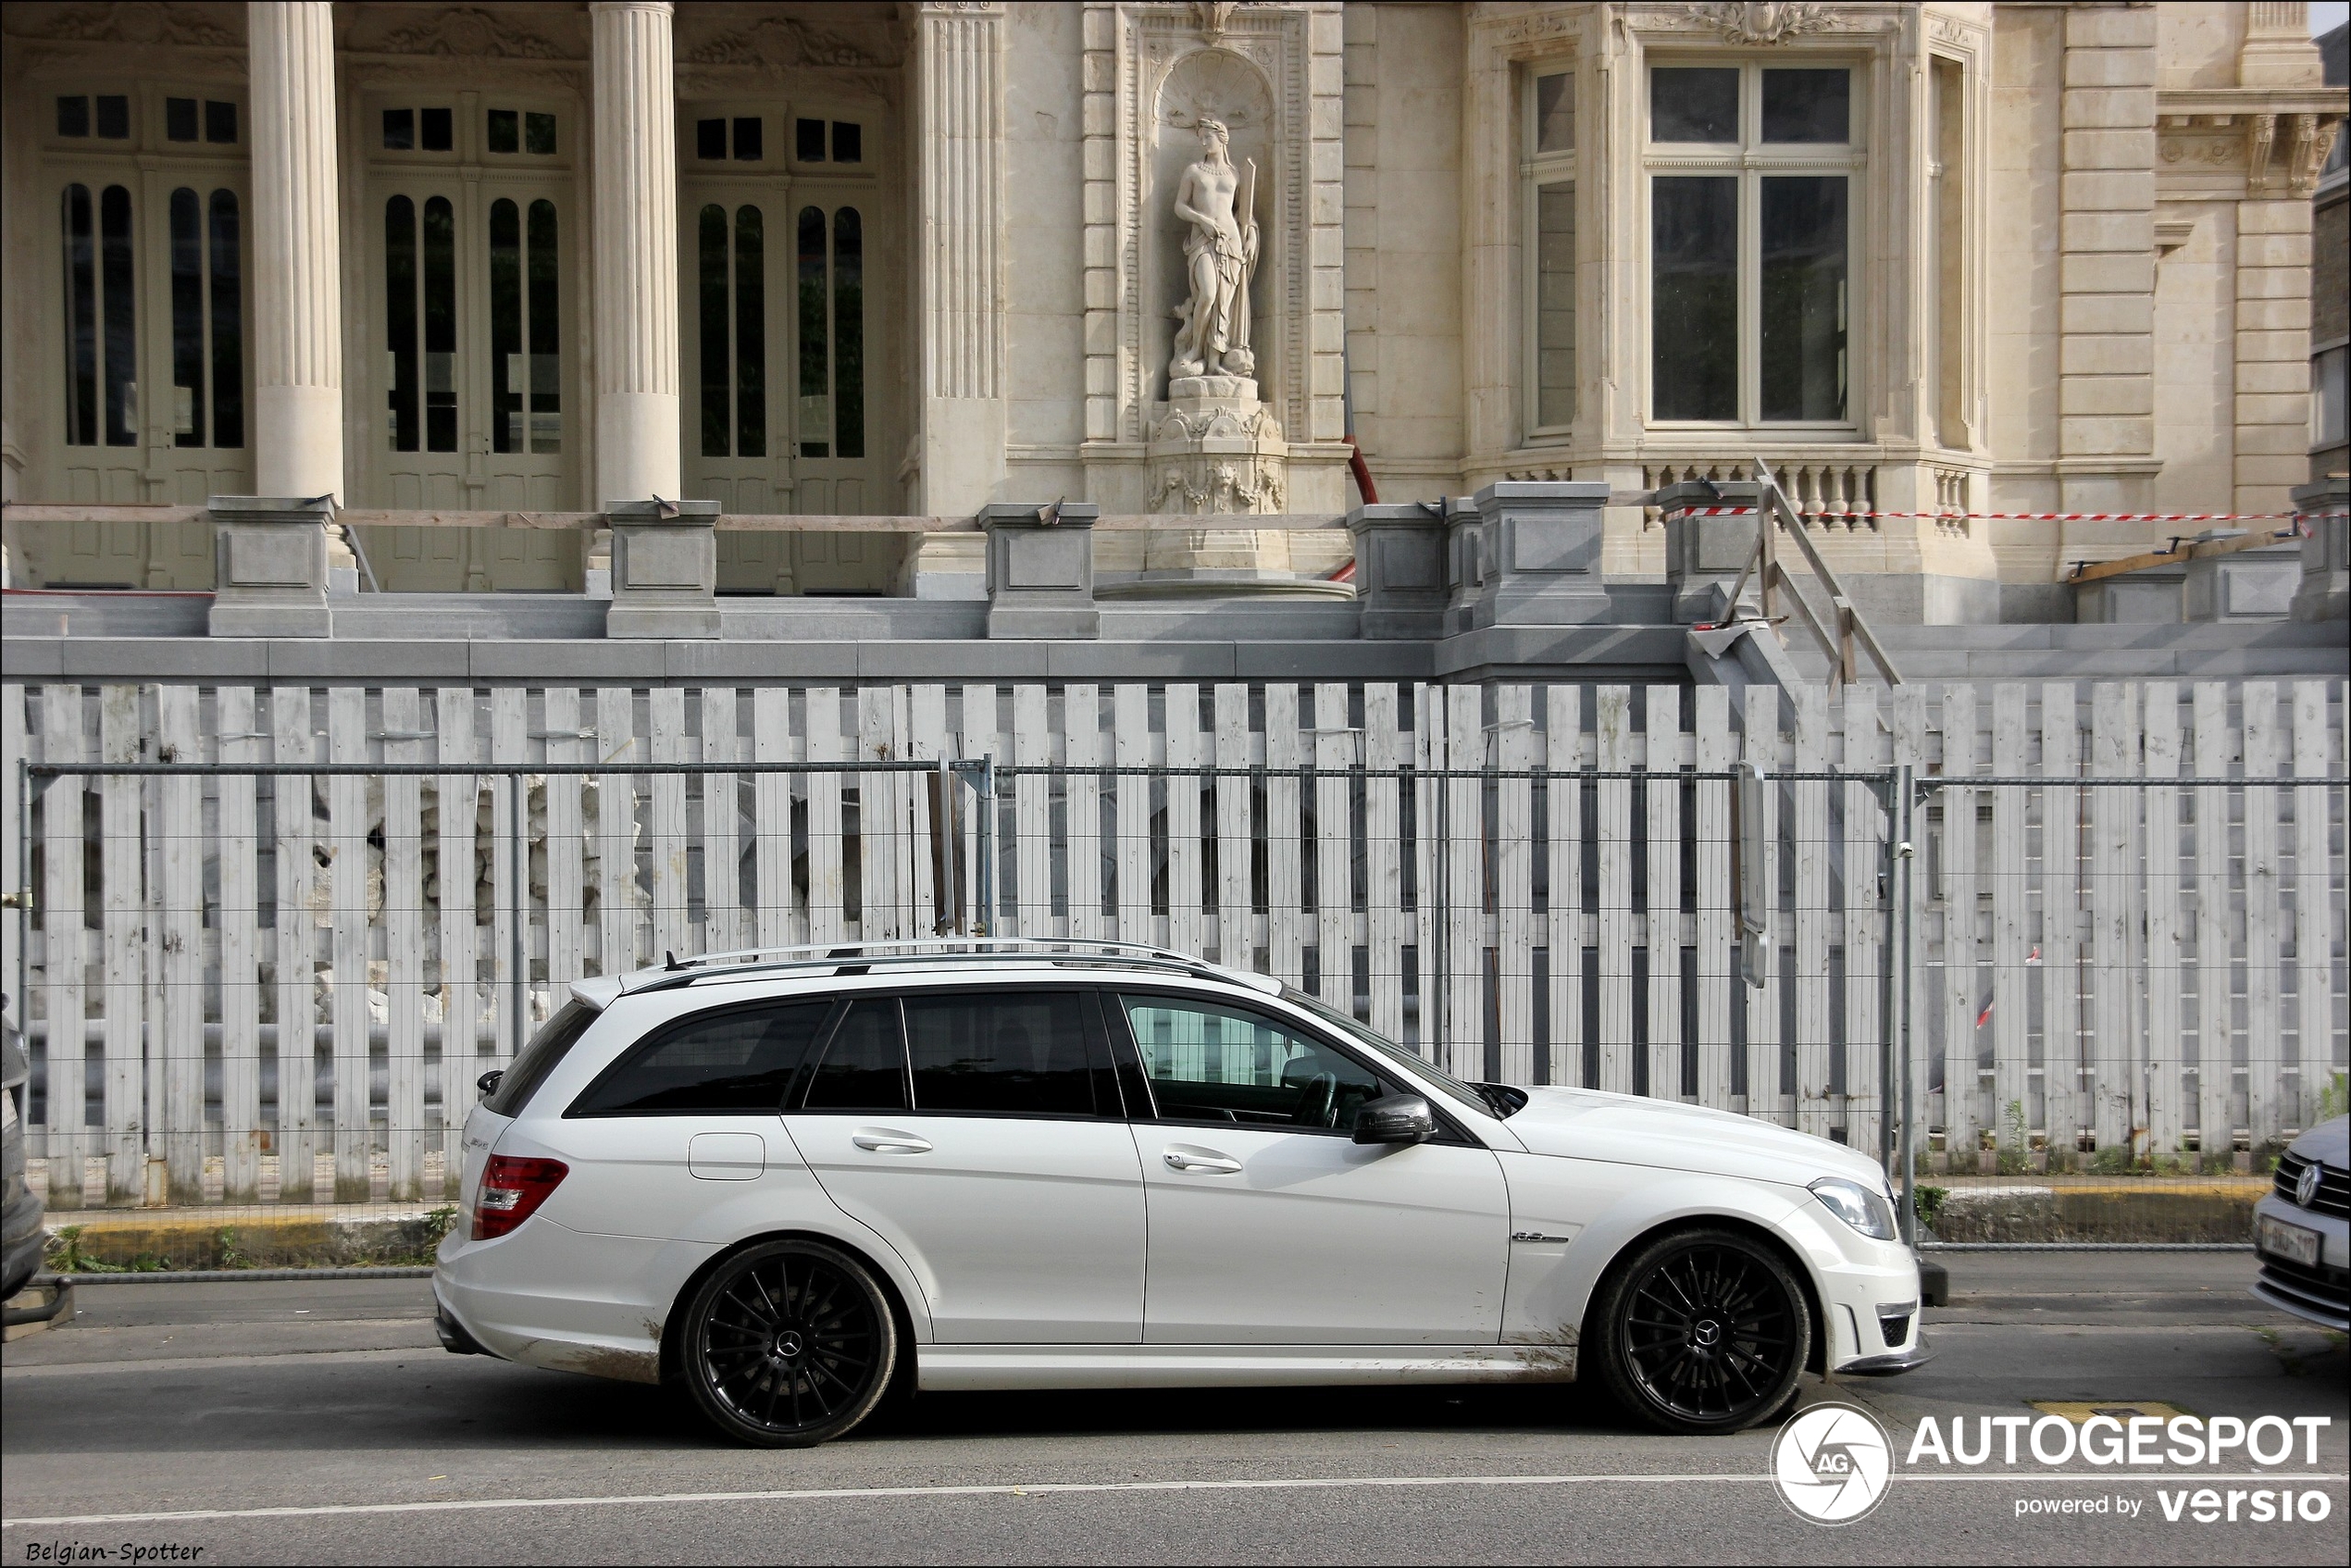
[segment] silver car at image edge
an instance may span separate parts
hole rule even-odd
[[[1890,1374],[1924,1361],[1917,1260],[1899,1239],[1885,1173],[1857,1149],[1728,1113],[1630,1095],[1460,1082],[1342,1013],[1276,980],[1126,943],[946,940],[728,953],[581,983],[503,1074],[487,1074],[463,1135],[462,1223],[442,1244],[433,1283],[443,1345],[542,1367],[682,1387],[718,1428],[747,1444],[805,1447],[855,1428],[890,1391],[1595,1381],[1637,1423],[1673,1433],[1735,1432],[1785,1410],[1805,1370]]]
[[[2341,1116],[2314,1126],[2294,1140],[2277,1163],[2272,1190],[2259,1201],[2255,1211],[2255,1242],[2260,1267],[2251,1293],[2274,1307],[2309,1322],[2339,1331],[2351,1331],[2351,1116]]]

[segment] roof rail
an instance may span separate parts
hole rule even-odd
[[[673,988],[702,978],[796,969],[866,968],[876,964],[914,964],[945,959],[1012,961],[1074,961],[1168,970],[1232,980],[1264,989],[1264,977],[1151,944],[1063,938],[944,936],[877,941],[843,941],[737,950],[680,959],[669,952],[663,966],[630,977],[622,989],[630,992]]]

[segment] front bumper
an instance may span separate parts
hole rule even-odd
[[[1878,1376],[1895,1375],[1910,1370],[1934,1359],[1934,1352],[1925,1342],[1922,1332],[1913,1330],[1909,1346],[1903,1350],[1862,1358],[1847,1363],[1837,1369],[1839,1375]]]
[[[2351,1220],[2307,1211],[2274,1194],[2263,1198],[2256,1208],[2256,1235],[2263,1215],[2320,1234],[2320,1254],[2316,1264],[2301,1264],[2257,1250],[2260,1269],[2248,1292],[2269,1305],[2310,1323],[2338,1331],[2351,1332]]]

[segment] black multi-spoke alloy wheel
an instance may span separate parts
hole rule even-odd
[[[756,1245],[728,1259],[702,1284],[689,1305],[682,1348],[686,1381],[697,1403],[718,1426],[742,1442],[767,1447],[809,1447],[845,1435],[869,1415],[889,1388],[899,1353],[898,1327],[883,1291],[865,1264],[835,1248],[806,1240],[782,1240]]]
[[[1785,1263],[1767,1246],[1738,1232],[1695,1228],[1665,1235],[1645,1245],[1610,1277],[1596,1305],[1594,1355],[1599,1382],[1629,1414],[1660,1430],[1693,1435],[1733,1433],[1771,1416],[1786,1405],[1810,1354],[1810,1325],[1802,1292]]]

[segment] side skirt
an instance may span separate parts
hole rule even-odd
[[[1567,1383],[1576,1376],[1576,1348],[1552,1345],[1398,1346],[1068,1345],[923,1345],[916,1347],[919,1388],[925,1391],[1429,1384],[1487,1382]]]

